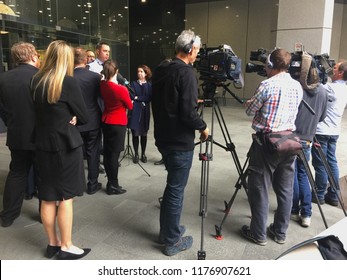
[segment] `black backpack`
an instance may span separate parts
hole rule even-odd
[[[310,244],[317,241],[318,245],[318,249],[320,252],[324,260],[347,260],[347,253],[344,249],[343,243],[341,242],[337,236],[333,235],[328,235],[326,236],[319,236],[302,242],[294,246],[286,251],[278,257],[275,259],[277,260],[289,253],[308,244]]]

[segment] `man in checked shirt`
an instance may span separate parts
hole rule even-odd
[[[268,190],[272,186],[277,198],[277,209],[275,214],[273,223],[269,225],[268,230],[269,234],[273,240],[279,244],[284,244],[291,213],[293,190],[295,156],[281,156],[277,154],[270,154],[263,146],[259,137],[262,133],[269,132],[275,132],[287,130],[295,130],[295,120],[298,112],[298,108],[303,96],[303,91],[299,82],[293,79],[287,71],[290,65],[291,58],[291,54],[283,49],[275,49],[268,57],[265,67],[268,79],[261,82],[252,98],[245,102],[246,114],[253,117],[252,127],[256,132],[251,149],[248,170],[248,198],[251,210],[252,217],[250,226],[244,225],[241,230],[243,236],[257,244],[263,246],[267,244],[267,222],[269,210],[269,201]]]

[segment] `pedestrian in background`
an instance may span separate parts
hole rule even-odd
[[[150,103],[152,96],[152,86],[150,80],[152,76],[151,69],[146,65],[139,65],[137,69],[137,81],[133,81],[130,85],[133,90],[131,93],[131,98],[133,102],[133,109],[128,113],[129,121],[128,127],[132,130],[132,141],[135,155],[133,160],[134,164],[139,162],[139,143],[141,146],[141,161],[146,164],[147,160],[146,152],[147,140],[147,134],[149,129],[150,121]]]

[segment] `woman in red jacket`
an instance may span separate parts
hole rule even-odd
[[[104,63],[103,72],[105,79],[101,81],[100,86],[101,95],[104,101],[104,110],[102,116],[102,128],[104,140],[104,164],[107,177],[108,180],[106,188],[106,193],[109,195],[117,195],[125,193],[127,191],[121,187],[118,182],[118,162],[120,154],[124,149],[125,136],[127,125],[127,109],[131,110],[134,107],[126,87],[113,82],[118,72],[118,69],[115,61],[109,60]]]

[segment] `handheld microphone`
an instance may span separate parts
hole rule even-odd
[[[129,83],[126,78],[121,75],[122,74],[118,73],[116,78],[117,78],[118,83],[122,85],[128,85]]]
[[[130,87],[132,86],[130,86],[128,81],[125,81],[124,85],[125,85],[130,92],[134,95],[135,95],[135,91]]]
[[[126,78],[125,78],[120,74],[118,72],[117,76],[117,80],[119,84],[126,86],[129,91],[134,95],[135,95],[135,94],[134,90],[130,87],[130,83],[128,82]]]

